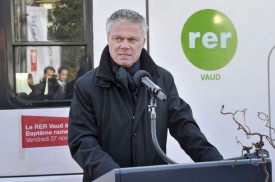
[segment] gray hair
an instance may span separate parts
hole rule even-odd
[[[107,35],[109,35],[111,27],[114,23],[126,22],[131,23],[135,23],[140,24],[143,32],[142,32],[144,37],[146,37],[146,32],[147,34],[148,27],[146,23],[146,21],[144,17],[138,13],[132,10],[126,9],[120,9],[113,13],[107,20],[106,25],[106,29]]]

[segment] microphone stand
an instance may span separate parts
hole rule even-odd
[[[150,96],[151,96],[150,100],[150,104],[148,106],[148,112],[150,113],[151,117],[151,135],[154,146],[158,154],[169,164],[178,164],[171,159],[164,153],[159,145],[156,134],[156,114],[155,109],[157,106],[155,96],[152,92],[150,92]]]

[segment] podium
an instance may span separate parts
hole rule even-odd
[[[121,168],[115,169],[109,172],[93,181],[94,182],[264,182],[266,178],[262,165],[262,159],[243,159],[241,160],[237,160],[233,168],[234,160],[227,160],[211,162],[203,162],[188,164],[183,164],[161,165],[155,166],[137,167]],[[269,176],[269,182],[272,182],[272,167],[271,160],[267,159],[266,163]]]

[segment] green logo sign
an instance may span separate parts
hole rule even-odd
[[[216,10],[209,9],[205,9],[197,12],[192,15],[186,22],[182,30],[181,41],[183,50],[186,56],[191,63],[195,66],[203,70],[211,71],[220,69],[225,66],[230,62],[234,55],[236,51],[237,47],[237,34],[234,26],[228,17],[222,13]]]

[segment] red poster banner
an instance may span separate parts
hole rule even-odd
[[[37,67],[38,53],[37,49],[31,49],[30,59],[31,63],[31,71],[35,72],[36,70],[37,72]]]
[[[43,147],[58,146],[62,146],[67,145],[68,141],[68,118],[66,117],[58,117],[38,116],[21,116],[22,128],[22,147],[25,148]]]

